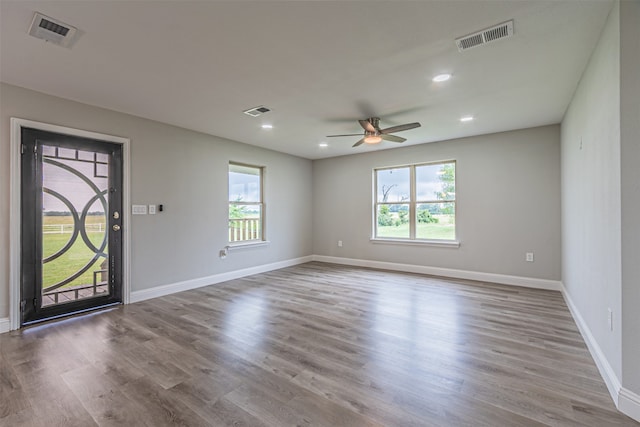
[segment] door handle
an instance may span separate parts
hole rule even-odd
[[[117,224],[115,224],[114,226],[113,224],[113,228],[112,226],[113,231],[118,231],[122,228]]]

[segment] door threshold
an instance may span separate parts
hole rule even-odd
[[[122,304],[121,302],[112,303],[103,305],[98,307],[94,307],[62,314],[49,317],[26,322],[22,323],[21,328],[30,327],[53,321],[58,321],[63,319],[67,320],[71,320],[71,318],[78,318],[82,315],[97,314],[100,312],[105,312],[109,310],[113,309]]]

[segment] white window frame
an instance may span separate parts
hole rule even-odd
[[[455,160],[444,160],[439,161],[383,167],[373,169],[373,178],[372,237],[370,240],[375,243],[409,244],[413,245],[418,244],[437,246],[459,246],[457,217],[458,213],[457,204],[457,195],[451,200],[440,200],[436,199],[426,200],[417,200],[416,191],[416,168],[422,166],[429,166],[449,164],[453,164],[455,169],[454,184],[457,193],[457,164]],[[455,234],[453,239],[425,239],[416,237],[417,227],[417,206],[426,203],[452,203],[454,206],[454,214]],[[378,199],[378,172],[393,169],[409,168],[410,194],[409,201],[395,202],[384,202]],[[409,204],[409,237],[378,237],[378,211],[380,205],[406,205]]]
[[[262,245],[266,243],[266,207],[264,195],[265,195],[265,167],[261,166],[255,165],[232,161],[230,161],[228,165],[227,177],[229,177],[231,166],[236,166],[250,168],[259,170],[260,183],[259,202],[245,202],[228,200],[227,219],[227,229],[228,247],[231,248],[237,247]],[[233,219],[230,218],[230,208],[232,204],[236,205],[251,206],[260,206],[260,215],[259,222],[260,232],[256,239],[231,240],[229,234],[230,223]],[[230,199],[231,195],[227,186],[228,199]]]

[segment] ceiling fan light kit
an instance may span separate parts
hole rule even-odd
[[[376,144],[381,142],[382,141],[382,137],[374,134],[375,135],[370,135],[365,137],[364,139],[364,143],[371,144]]]

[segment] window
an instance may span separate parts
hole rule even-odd
[[[264,218],[263,185],[264,168],[260,167],[233,163],[229,163],[229,243],[244,242],[254,242],[264,240]]]
[[[378,169],[374,170],[375,187],[374,226],[374,238],[385,239],[430,240],[456,240],[455,225],[455,161],[444,162]]]

